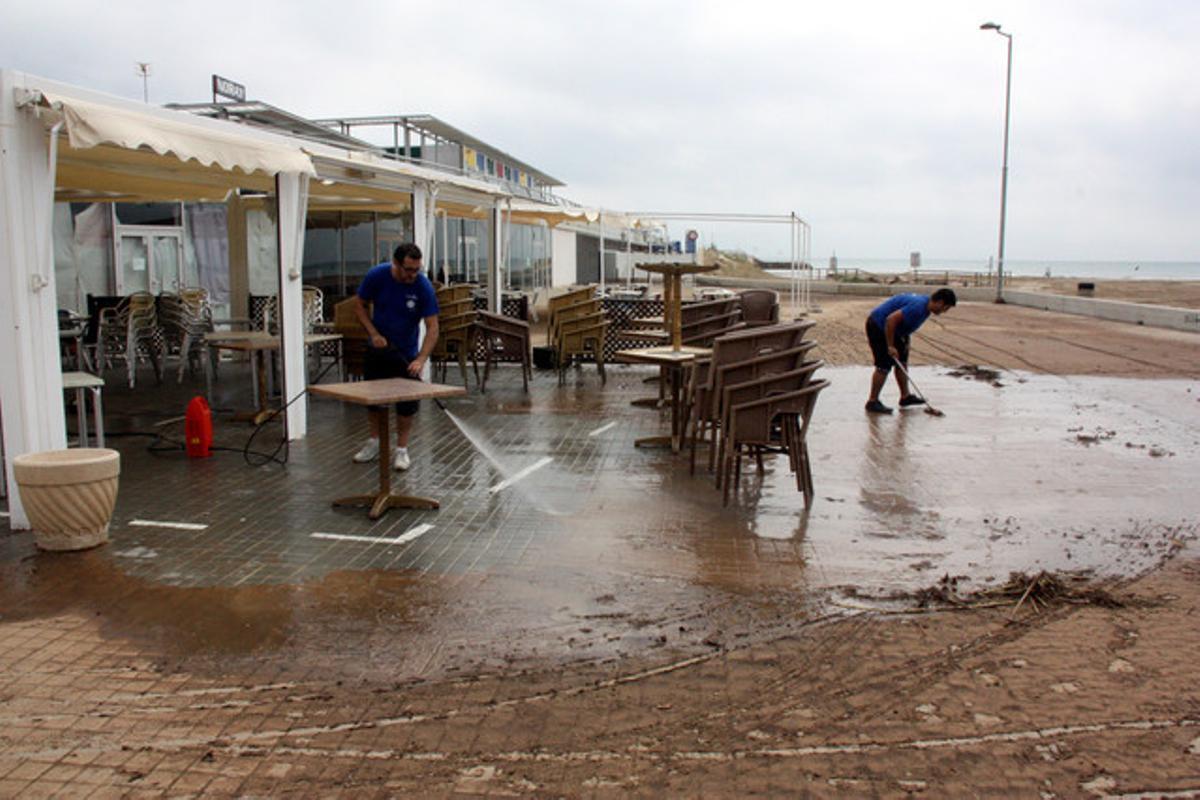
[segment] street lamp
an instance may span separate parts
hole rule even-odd
[[[1012,35],[1001,30],[1000,24],[992,22],[985,22],[980,26],[980,30],[991,30],[1007,39],[1007,67],[1005,97],[1005,112],[1001,198],[999,242],[998,257],[996,302],[1003,303],[1003,277],[1005,242],[1006,200],[1008,164],[1009,122],[1012,56]]]

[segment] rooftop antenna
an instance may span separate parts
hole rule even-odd
[[[148,79],[152,73],[152,66],[150,62],[135,62],[137,74],[140,75],[143,81],[143,101],[148,104]]]

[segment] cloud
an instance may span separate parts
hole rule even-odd
[[[916,248],[931,258],[986,260],[996,249],[1003,125],[1006,41],[977,27],[992,15],[1014,34],[1008,249],[1014,259],[1197,259],[1192,223],[1200,211],[1195,140],[1200,140],[1200,57],[1189,36],[1200,21],[1200,5],[1163,0],[1053,4],[1023,0],[998,6],[973,0],[902,3],[650,2],[463,2],[421,3],[214,2],[198,5],[128,2],[100,6],[51,0],[9,8],[0,43],[6,66],[140,99],[142,89],[133,62],[152,61],[151,97],[154,102],[206,100],[213,71],[247,85],[250,95],[309,117],[430,112],[567,182],[571,199],[620,209],[798,213],[813,225],[813,257],[903,257]],[[717,240],[777,258],[789,251],[785,228],[707,225]]]

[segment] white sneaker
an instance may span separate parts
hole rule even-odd
[[[408,470],[411,462],[406,448],[401,448],[397,447],[394,452],[393,465],[394,469],[400,471]]]
[[[380,443],[378,438],[369,438],[360,450],[354,454],[353,459],[354,463],[364,463],[372,461],[378,457],[380,449]]]

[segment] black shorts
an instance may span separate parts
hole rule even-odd
[[[399,351],[392,349],[383,350],[368,346],[365,356],[364,365],[364,379],[369,380],[396,378],[403,378],[420,381],[420,377],[413,377],[408,372],[409,360],[402,355]],[[408,417],[414,416],[418,412],[419,406],[419,401],[404,401],[395,403],[395,408],[398,415]]]
[[[873,356],[875,368],[884,373],[889,373],[893,365],[893,359],[888,350],[885,332],[868,316],[866,323],[866,333]],[[896,348],[899,354],[900,363],[907,368],[909,349],[909,340],[907,336],[897,336],[895,340]]]

